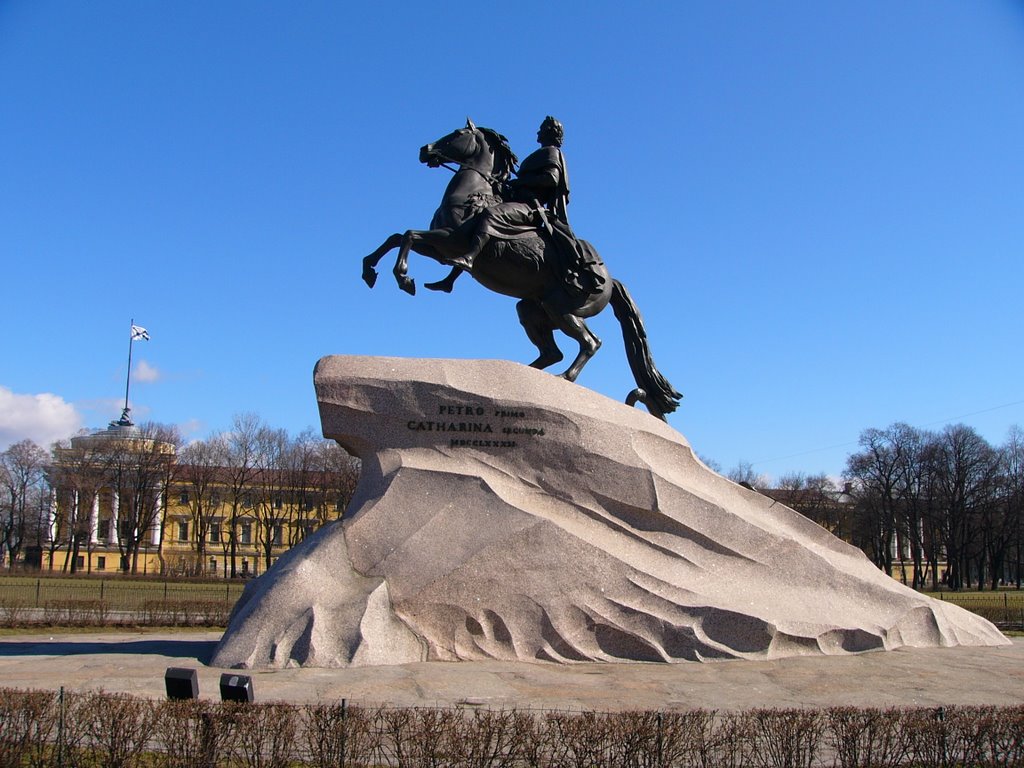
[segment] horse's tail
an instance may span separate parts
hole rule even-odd
[[[664,415],[675,411],[682,397],[656,368],[650,350],[645,329],[639,311],[625,287],[617,280],[613,280],[613,288],[610,302],[614,313],[621,326],[628,362],[637,384],[641,391],[632,393],[631,400],[639,399],[648,407],[655,416],[664,419]]]

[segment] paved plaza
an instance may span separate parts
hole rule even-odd
[[[1024,705],[1024,638],[1014,638],[1011,646],[988,648],[906,649],[849,656],[792,658],[775,661],[725,661],[709,663],[649,664],[586,663],[571,665],[517,662],[435,662],[343,669],[292,669],[251,672],[256,701],[306,702],[347,700],[353,704],[410,706],[457,705],[515,708],[598,710],[714,708],[735,710],[758,707]],[[198,668],[201,698],[217,699],[220,669],[206,666],[221,633],[205,631],[163,633],[119,631],[61,635],[28,633],[0,638],[0,685],[8,687],[124,692],[151,698],[164,697],[163,671],[169,666]]]

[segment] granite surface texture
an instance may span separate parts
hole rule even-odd
[[[859,551],[787,507],[723,478],[699,462],[683,435],[648,414],[538,370],[503,361],[330,356],[320,360],[313,375],[324,433],[362,460],[361,478],[344,521],[327,527],[287,553],[244,593],[211,662],[219,667],[354,666],[440,660],[503,660],[562,662],[671,662],[845,654],[902,647],[995,646],[1008,642],[990,623],[960,608],[922,596],[884,575]]]

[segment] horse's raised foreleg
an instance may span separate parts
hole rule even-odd
[[[563,356],[556,343],[553,332],[555,327],[547,313],[535,300],[523,299],[517,303],[516,307],[520,322],[531,341],[538,348],[539,356],[529,365],[534,368],[543,369],[562,360]]]
[[[400,288],[411,295],[415,295],[415,281],[408,277],[408,257],[411,250],[445,264],[451,264],[451,259],[466,249],[460,238],[452,236],[452,230],[444,228],[424,231],[410,230],[401,235],[399,253],[393,271]]]
[[[383,256],[390,251],[402,244],[403,236],[396,233],[387,238],[382,245],[369,255],[363,259],[362,278],[370,288],[374,287],[377,277],[377,273],[375,268]]]
[[[400,288],[411,295],[415,295],[415,281],[408,277],[408,256],[410,251],[413,246],[414,239],[419,233],[409,229],[402,237],[399,254],[394,267],[393,272]]]

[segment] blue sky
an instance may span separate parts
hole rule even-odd
[[[234,412],[251,411],[293,432],[319,424],[310,373],[323,354],[356,354],[532,360],[533,350],[517,322],[513,301],[463,279],[453,295],[400,293],[386,268],[373,292],[359,280],[360,259],[393,232],[427,227],[449,174],[417,163],[417,149],[472,118],[507,135],[520,157],[533,150],[537,125],[549,113],[563,121],[573,194],[570,217],[577,234],[592,241],[642,309],[659,367],[687,398],[670,421],[701,454],[728,469],[745,460],[772,477],[795,471],[839,473],[861,430],[901,421],[925,427],[961,420],[999,444],[1010,425],[1024,423],[1020,309],[1024,203],[1024,3],[1001,0],[609,2],[432,4],[406,3],[0,0],[0,262],[3,266],[0,361],[0,443],[27,436],[46,441],[81,426],[101,427],[120,414],[130,319],[150,330],[152,341],[135,345],[132,401],[135,417],[179,424],[190,439],[227,427]],[[590,323],[605,344],[578,383],[620,400],[633,386],[611,311]],[[410,272],[422,284],[445,270],[414,256]]]

